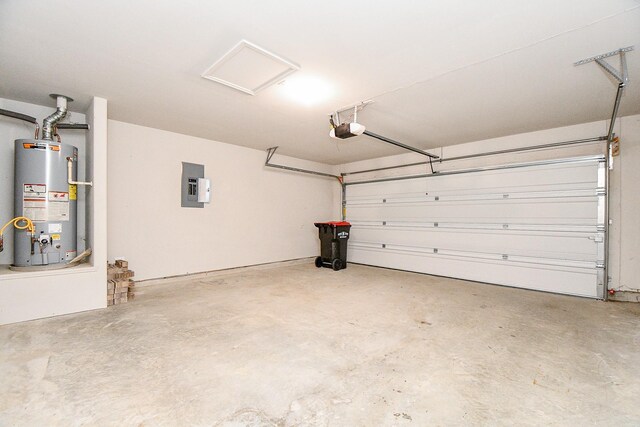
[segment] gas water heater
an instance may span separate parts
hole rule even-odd
[[[77,257],[77,185],[91,185],[91,183],[77,182],[78,151],[76,147],[61,142],[57,132],[58,128],[88,129],[87,125],[57,124],[67,115],[67,103],[73,99],[60,95],[50,95],[57,100],[57,108],[55,112],[43,120],[42,138],[38,140],[38,129],[34,139],[19,139],[15,141],[14,218],[5,225],[0,232],[0,240],[5,228],[13,224],[16,229],[14,235],[14,267],[42,266],[62,267]],[[22,114],[3,111],[3,115],[26,120]]]

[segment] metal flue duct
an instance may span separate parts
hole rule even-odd
[[[67,112],[67,103],[73,101],[73,99],[62,95],[54,94],[50,94],[51,97],[57,100],[57,107],[55,112],[43,120],[42,137],[43,140],[53,140],[54,129],[55,125],[66,116]]]

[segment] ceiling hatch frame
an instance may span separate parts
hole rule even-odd
[[[288,76],[301,68],[299,65],[244,39],[242,39],[232,48],[202,73],[201,77],[224,85],[250,95],[254,96],[260,91],[281,81]],[[265,81],[253,87],[247,87],[220,77],[216,77],[215,72],[219,70],[224,66],[230,64],[241,52],[248,52],[260,55],[264,58],[271,60],[273,63],[284,67],[285,69],[281,72],[272,76]]]

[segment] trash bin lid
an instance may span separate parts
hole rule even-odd
[[[351,224],[349,222],[345,221],[331,221],[327,222],[324,222],[314,223],[315,226],[326,225],[330,225],[335,227],[340,226],[351,226]]]

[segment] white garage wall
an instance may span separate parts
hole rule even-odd
[[[126,123],[110,120],[108,149],[109,245],[108,254],[110,261],[121,255],[129,260],[138,280],[201,272],[314,256],[318,253],[319,244],[314,221],[333,219],[333,188],[339,188],[337,180],[272,169],[264,167],[266,152]],[[206,177],[211,179],[212,189],[211,203],[203,208],[181,208],[180,203],[181,162],[204,164]],[[333,172],[334,167],[276,155],[272,161],[305,168]]]
[[[610,206],[613,222],[611,226],[610,259],[610,274],[612,278],[612,283],[610,287],[614,289],[640,291],[640,167],[640,114],[621,118],[617,131],[621,138],[621,155],[616,158],[611,176],[611,193]]]
[[[640,115],[620,118],[616,125],[616,134],[621,137],[621,156],[614,159],[614,169],[611,174],[610,205],[610,217],[613,222],[610,229],[609,273],[611,280],[609,287],[613,289],[640,291],[640,223],[640,197],[636,188],[640,182],[640,170],[637,166],[640,162]],[[444,158],[490,151],[543,144],[606,135],[608,128],[608,120],[479,141],[436,149],[429,151]],[[525,162],[553,158],[572,157],[603,152],[604,144],[596,143],[530,152],[515,153],[483,157],[440,164],[434,162],[434,169],[440,171],[508,163]],[[339,167],[341,172],[355,171],[423,161],[427,159],[412,152],[393,156],[345,164]],[[416,166],[414,167],[348,176],[347,181],[363,180],[388,176],[406,175],[424,173],[428,170],[428,166]],[[340,192],[335,189],[334,196],[336,207],[335,215],[339,214]],[[371,139],[372,144],[379,143]]]

